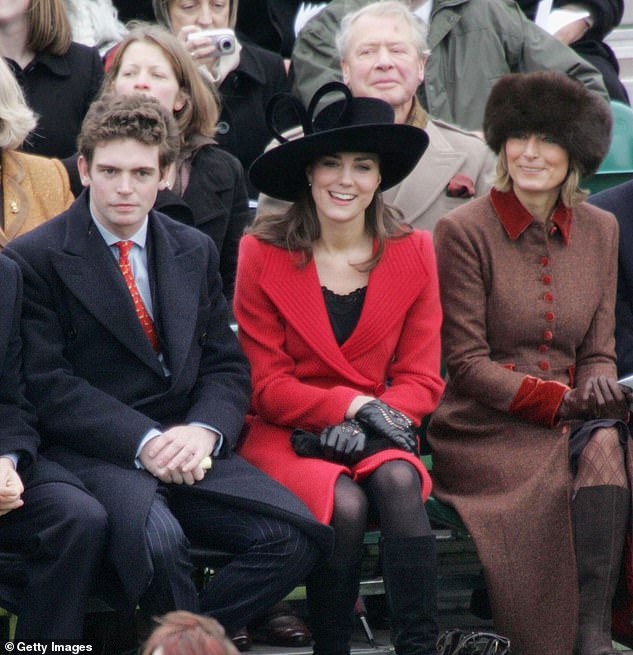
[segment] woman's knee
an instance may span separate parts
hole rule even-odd
[[[612,450],[616,448],[620,449],[620,434],[616,427],[611,427],[609,428],[599,428],[594,431],[586,447],[587,448],[594,448]]]
[[[590,439],[585,446],[579,456],[579,466],[587,463],[606,459],[624,462],[624,452],[620,442],[619,431],[615,428],[601,428],[594,431]]]
[[[627,486],[627,477],[626,473],[624,451],[620,442],[619,431],[615,428],[601,428],[594,431],[590,439],[581,452],[578,459],[578,469],[574,485],[576,489],[585,486],[608,485]]]
[[[356,524],[362,525],[363,529],[367,522],[368,504],[368,499],[363,489],[349,478],[345,476],[341,476],[337,482],[335,487],[334,498],[334,520],[337,522],[341,521],[346,523],[347,525]]]
[[[414,499],[421,496],[421,482],[419,473],[411,463],[403,460],[393,460],[384,463],[372,474],[369,480],[369,484],[373,494],[385,498],[394,498],[398,502],[402,502],[402,498],[409,498]]]

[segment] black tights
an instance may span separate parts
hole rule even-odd
[[[358,558],[361,551],[370,508],[378,513],[382,536],[392,538],[420,537],[432,534],[431,528],[421,495],[421,482],[419,474],[412,464],[404,460],[392,460],[381,465],[360,485],[345,475],[341,475],[336,482],[334,498],[334,509],[331,524],[335,532],[335,546],[332,560],[338,567],[354,563]]]

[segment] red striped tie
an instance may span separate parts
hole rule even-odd
[[[129,261],[129,252],[133,245],[133,241],[127,240],[117,242],[114,244],[119,250],[119,265],[133,300],[136,312],[142,327],[152,346],[155,351],[159,352],[160,348],[158,339],[153,321],[144,304],[136,285]]]

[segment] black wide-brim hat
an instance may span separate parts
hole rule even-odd
[[[281,144],[265,152],[254,161],[249,170],[250,182],[260,191],[272,197],[293,202],[299,199],[308,187],[306,167],[320,156],[343,152],[357,152],[378,154],[381,178],[380,189],[384,191],[401,182],[414,168],[428,146],[428,136],[425,131],[414,126],[394,123],[395,114],[392,107],[384,101],[376,98],[353,97],[347,86],[338,82],[331,82],[322,87],[315,93],[307,112],[295,97],[288,94],[279,94],[272,98],[267,109],[267,121],[270,130]],[[303,136],[290,141],[275,128],[274,116],[281,103],[291,104],[303,127]],[[314,116],[315,110],[324,96],[334,92],[342,93],[344,98],[326,106]]]

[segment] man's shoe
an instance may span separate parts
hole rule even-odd
[[[242,652],[248,651],[250,648],[252,643],[250,635],[246,626],[245,626],[235,631],[231,636],[231,639],[238,650]]]
[[[251,626],[253,640],[270,645],[286,647],[301,647],[309,645],[312,639],[311,632],[303,620],[295,614],[288,603],[277,603],[267,613]]]

